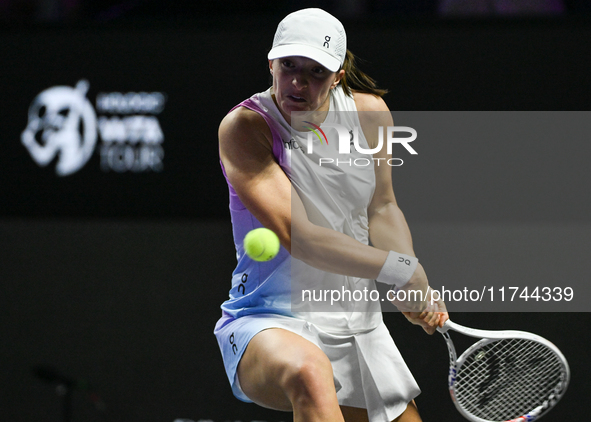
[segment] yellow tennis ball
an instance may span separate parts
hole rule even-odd
[[[244,248],[247,255],[253,260],[261,262],[268,261],[274,258],[280,250],[280,244],[278,236],[272,231],[266,228],[257,228],[247,233],[244,239]]]

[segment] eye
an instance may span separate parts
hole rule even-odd
[[[294,64],[289,60],[285,59],[282,61],[282,65],[285,67],[290,68],[294,67]]]
[[[312,72],[317,74],[321,74],[325,72],[325,69],[321,67],[314,67],[312,70]]]

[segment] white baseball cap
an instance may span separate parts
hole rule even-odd
[[[342,66],[346,55],[346,35],[344,27],[339,20],[322,9],[314,8],[307,8],[289,14],[279,23],[275,35],[272,48],[268,55],[269,60],[291,56],[302,56],[316,61],[334,73]]]

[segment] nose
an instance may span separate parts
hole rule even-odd
[[[299,90],[303,89],[303,88],[307,87],[308,83],[307,80],[302,73],[295,73],[292,78],[292,83],[295,88]]]

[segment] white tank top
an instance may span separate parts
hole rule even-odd
[[[316,225],[332,229],[345,234],[367,245],[369,240],[368,207],[375,191],[375,175],[372,157],[358,152],[352,145],[350,154],[338,154],[338,132],[329,124],[337,124],[352,130],[359,127],[359,145],[367,150],[368,145],[360,124],[354,99],[346,95],[340,86],[332,90],[328,115],[314,135],[311,155],[307,149],[308,132],[295,132],[284,118],[273,100],[271,88],[254,96],[240,104],[262,114],[273,134],[273,154],[290,179],[304,205],[309,220]],[[382,316],[374,280],[356,278],[324,272],[291,257],[291,307],[293,315],[310,321],[328,332],[349,333],[373,329],[381,322]],[[270,293],[267,286],[265,296]],[[268,304],[274,301],[264,300]]]

